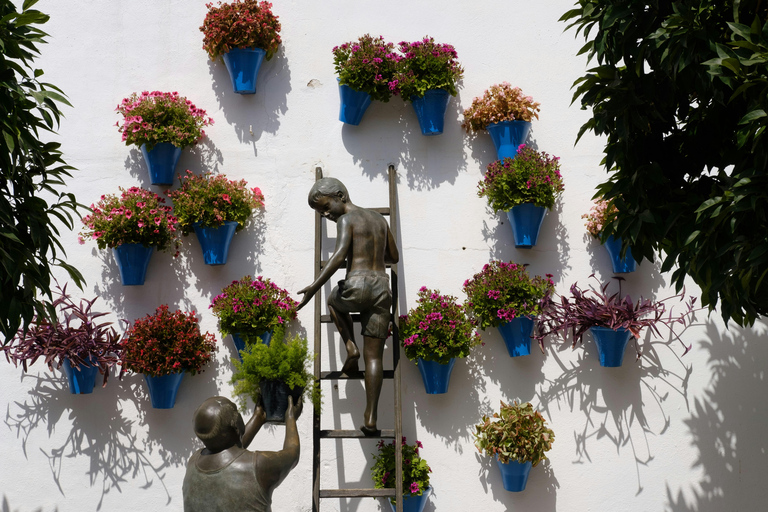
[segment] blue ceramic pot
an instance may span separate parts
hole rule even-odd
[[[447,392],[450,378],[455,362],[455,358],[451,358],[450,362],[446,364],[441,364],[434,361],[427,361],[418,357],[418,367],[420,371],[427,394],[443,394]]]
[[[260,48],[233,48],[228,52],[222,55],[223,59],[232,81],[234,92],[238,94],[254,94],[256,91],[257,76],[267,51]]]
[[[175,170],[181,155],[182,149],[170,143],[158,143],[153,146],[152,150],[147,151],[146,144],[142,144],[141,149],[142,154],[147,165],[151,184],[156,185],[172,185],[174,180]]]
[[[339,120],[347,124],[358,126],[361,121],[362,117],[372,101],[370,95],[366,92],[355,90],[346,85],[339,85],[340,103],[340,107]]]
[[[507,216],[512,229],[516,248],[530,248],[536,245],[542,223],[547,210],[546,208],[534,205],[533,203],[524,203],[513,207],[513,209],[507,211]]]
[[[497,463],[500,470],[504,489],[511,492],[521,492],[525,489],[530,471],[532,467],[532,461],[521,463],[513,460],[508,463],[503,463],[497,459]]]
[[[202,248],[205,264],[210,265],[224,265],[227,261],[228,253],[231,242],[236,230],[238,223],[234,221],[225,221],[221,226],[213,227],[202,226],[200,223],[194,223],[193,227]]]
[[[239,358],[242,362],[242,356],[240,355],[240,351],[245,349],[246,343],[239,333],[231,333],[232,339],[235,346]],[[273,334],[273,330],[269,330],[264,332],[257,336],[260,341],[268,346],[270,345],[271,338]]]
[[[96,376],[98,372],[98,366],[90,364],[81,364],[73,368],[68,357],[63,359],[62,368],[68,380],[69,389],[71,394],[91,394],[94,388]],[[89,362],[93,363],[93,357],[89,357]]]
[[[490,134],[497,152],[497,156],[499,160],[509,157],[514,158],[518,151],[518,147],[525,142],[531,127],[531,122],[525,121],[504,121],[486,126],[486,129]]]
[[[131,285],[143,285],[145,280],[146,273],[150,259],[154,249],[153,247],[146,247],[141,244],[123,244],[113,249],[113,254],[118,265],[121,278],[122,284],[126,286]]]
[[[595,326],[590,328],[598,350],[600,365],[604,367],[621,367],[626,347],[631,336],[631,332],[623,327],[616,330],[604,327],[599,327]]]
[[[615,238],[610,235],[604,244],[611,258],[614,273],[628,273],[636,271],[636,262],[633,256],[630,248],[628,248],[624,258],[621,258],[622,240],[621,238]]]
[[[430,486],[423,490],[421,496],[415,495],[403,495],[403,512],[422,512],[425,507],[433,488]],[[396,505],[389,502],[393,512],[396,512]]]
[[[259,385],[267,422],[278,423],[285,423],[285,413],[288,406],[288,397],[292,396],[295,405],[303,393],[304,389],[297,387],[291,390],[288,385],[281,381],[273,380],[261,381]]]
[[[431,89],[426,91],[424,96],[420,98],[412,96],[411,101],[419,122],[422,134],[427,136],[443,134],[444,126],[444,119],[450,97],[450,93],[446,90],[442,89]]]
[[[160,409],[168,409],[174,407],[177,394],[183,377],[185,372],[180,372],[171,374],[159,376],[151,376],[145,375],[145,380],[148,387],[152,405],[153,408]]]
[[[529,355],[531,351],[531,335],[534,325],[535,317],[516,317],[510,321],[499,325],[498,329],[503,338],[510,356],[515,357]]]

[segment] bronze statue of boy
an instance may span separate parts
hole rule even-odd
[[[315,182],[309,193],[309,205],[321,215],[337,223],[337,235],[334,253],[315,281],[297,293],[304,294],[298,309],[306,305],[322,286],[346,260],[346,278],[339,282],[328,297],[328,306],[331,317],[345,344],[347,356],[341,371],[349,376],[359,372],[358,362],[360,355],[353,331],[352,312],[360,313],[364,343],[366,406],[362,431],[367,435],[377,434],[377,411],[383,376],[383,354],[384,344],[389,335],[392,296],[388,276],[385,271],[387,263],[397,263],[399,259],[397,246],[388,224],[381,214],[355,205],[351,202],[346,187],[336,178],[323,178]]]
[[[300,416],[302,408],[301,399],[295,407],[291,396],[286,413],[286,429],[283,449],[277,452],[257,451],[251,452],[246,449],[266,421],[266,415],[261,402],[257,405],[249,422],[245,424],[234,403],[224,397],[217,396],[207,399],[196,411],[194,417],[194,431],[206,447],[193,454],[188,463],[183,485],[184,512],[222,512],[237,511],[270,512],[273,491],[296,465],[299,459],[300,449],[296,420]]]

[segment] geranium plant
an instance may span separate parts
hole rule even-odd
[[[386,102],[396,93],[398,84],[394,77],[397,71],[397,64],[401,57],[395,53],[394,44],[384,41],[382,36],[375,38],[366,33],[355,42],[349,42],[333,48],[334,64],[340,85],[346,85],[355,90],[368,93],[372,99]]]
[[[434,89],[443,89],[447,91],[454,97],[457,93],[457,83],[463,76],[463,70],[457,59],[457,53],[452,45],[435,43],[433,38],[425,37],[421,41],[409,42],[403,41],[399,43],[399,50],[402,55],[398,65],[398,70],[393,82],[396,86],[395,91],[401,95],[406,100],[423,97],[427,90]]]
[[[193,374],[204,371],[203,367],[210,362],[213,352],[217,349],[214,336],[209,333],[201,333],[195,312],[170,311],[167,305],[160,305],[154,314],[135,320],[125,333],[121,345],[123,350],[121,358],[122,369],[121,375],[127,370],[153,377],[166,375],[179,372],[189,372]]]
[[[141,244],[147,247],[154,247],[160,250],[175,250],[178,256],[179,239],[177,231],[177,218],[171,214],[172,208],[164,204],[165,199],[150,191],[137,187],[131,187],[127,190],[120,187],[120,197],[112,194],[102,195],[97,204],[91,204],[92,213],[81,219],[87,229],[80,233],[79,240],[82,245],[87,237],[96,241],[100,249],[114,248],[124,244]]]
[[[278,326],[296,317],[298,303],[291,298],[288,291],[279,287],[269,279],[259,276],[254,279],[249,275],[231,283],[223,289],[221,293],[214,298],[210,306],[214,315],[218,317],[220,330],[224,334],[239,334],[245,341],[254,340],[257,336]]]
[[[123,124],[116,123],[126,145],[134,145],[141,146],[145,144],[149,152],[157,143],[169,143],[181,148],[193,145],[205,135],[204,127],[213,124],[214,120],[206,115],[206,111],[198,108],[189,100],[175,92],[145,91],[140,94],[134,93],[119,104],[115,110],[124,116]]]
[[[414,445],[407,444],[404,436],[401,441],[402,447],[402,485],[404,496],[421,496],[430,485],[430,475],[432,471],[425,459],[420,456],[419,449],[423,448],[422,443],[417,440]],[[371,476],[375,489],[396,488],[395,441],[388,443],[381,440],[377,443],[378,451],[373,457],[375,462],[371,470]],[[395,504],[395,498],[390,498],[391,503]]]
[[[604,228],[615,220],[618,210],[615,205],[607,200],[599,199],[594,202],[589,212],[581,217],[587,219],[586,226],[588,233],[595,238],[599,239]]]
[[[265,50],[267,60],[271,59],[281,43],[280,33],[281,27],[278,17],[271,12],[272,5],[270,2],[254,0],[237,0],[231,3],[218,2],[217,7],[210,3],[206,4],[208,11],[203,24],[200,28],[204,35],[203,48],[213,61],[234,48],[259,48]]]
[[[98,298],[73,300],[66,290],[66,285],[56,290],[57,297],[51,304],[55,312],[56,322],[52,323],[46,318],[35,317],[28,330],[19,330],[6,346],[0,347],[5,353],[7,359],[17,365],[21,362],[24,372],[41,357],[51,371],[55,368],[60,369],[66,358],[73,368],[82,365],[98,367],[99,372],[103,374],[103,385],[107,384],[111,367],[117,363],[121,352],[120,337],[110,322],[102,321],[107,312],[95,312],[92,307]]]
[[[464,121],[462,125],[468,133],[484,130],[488,125],[505,121],[531,121],[534,117],[538,118],[540,104],[533,101],[532,97],[524,95],[520,87],[513,87],[507,82],[491,86],[482,97],[476,97],[469,108],[464,111]]]
[[[565,190],[560,170],[559,157],[551,157],[546,153],[538,151],[522,143],[515,157],[495,161],[488,165],[484,178],[478,184],[478,196],[487,198],[488,204],[496,212],[509,210],[513,207],[525,203],[532,203],[537,206],[547,208],[553,208],[556,198]]]
[[[554,285],[549,273],[545,277],[537,276],[531,277],[526,270],[524,265],[493,260],[484,266],[483,270],[464,282],[464,291],[468,297],[466,304],[467,309],[472,311],[481,328],[496,327],[517,317],[525,316],[529,317],[541,315],[549,300],[549,296],[553,293]]]
[[[221,225],[226,221],[238,222],[237,231],[243,229],[247,220],[252,214],[253,209],[264,207],[264,197],[259,188],[248,188],[245,180],[228,180],[224,174],[215,175],[208,173],[201,175],[195,175],[188,169],[184,175],[179,175],[181,187],[175,191],[165,193],[173,200],[174,212],[178,218],[182,232],[185,236],[192,231],[194,223],[199,223],[206,227],[216,227]]]
[[[545,452],[549,451],[555,438],[553,431],[546,426],[546,421],[540,413],[534,410],[531,403],[520,404],[516,400],[511,404],[505,404],[502,400],[499,412],[490,417],[484,415],[480,424],[476,425],[474,434],[476,446],[480,453],[484,453],[489,456],[496,456],[501,463],[515,462],[524,463],[530,461],[533,468],[543,460],[547,459]]]
[[[481,338],[475,330],[475,322],[467,317],[463,306],[456,302],[456,297],[448,295],[441,295],[439,290],[433,291],[423,286],[419,291],[418,306],[400,317],[400,332],[406,357],[413,361],[420,359],[446,364],[453,358],[463,358],[469,355],[471,348],[481,343]]]

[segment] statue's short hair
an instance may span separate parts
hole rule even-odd
[[[338,196],[341,192],[346,200],[349,198],[348,191],[342,182],[335,178],[327,177],[316,181],[309,192],[308,199],[309,204],[312,208],[316,205],[318,200],[322,197],[333,196]]]
[[[194,415],[194,431],[198,438],[207,446],[209,442],[214,442],[223,436],[228,435],[227,429],[233,429],[241,435],[244,427],[242,418],[239,413],[235,404],[230,400],[224,397],[218,396],[208,399],[199,406]]]

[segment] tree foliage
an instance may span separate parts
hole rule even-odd
[[[620,236],[632,247],[634,256],[653,260],[655,255],[662,257],[664,272],[678,266],[671,276],[679,291],[688,275],[702,288],[702,303],[712,310],[716,305],[724,318],[751,325],[757,316],[768,314],[768,178],[768,145],[765,134],[768,81],[768,0],[581,0],[561,18],[582,33],[587,41],[580,51],[598,64],[575,82],[574,102],[580,99],[582,109],[592,108],[592,116],[581,128],[577,140],[588,130],[607,137],[603,163],[610,177],[598,187],[597,195],[613,200],[619,211],[615,220],[602,231],[603,241],[612,234]]]
[[[82,275],[58,256],[63,250],[55,222],[59,221],[71,230],[78,206],[73,194],[58,192],[72,168],[63,161],[59,143],[40,141],[41,134],[54,131],[58,126],[61,114],[57,103],[69,104],[58,87],[38,81],[44,71],[31,68],[39,44],[44,43],[45,32],[34,26],[48,22],[48,16],[31,8],[38,0],[25,0],[19,13],[11,0],[0,0],[0,125],[0,331],[5,343],[14,335],[20,326],[25,329],[35,315],[55,320],[56,314],[51,302],[51,266],[56,265],[64,268],[79,286],[82,282]]]

